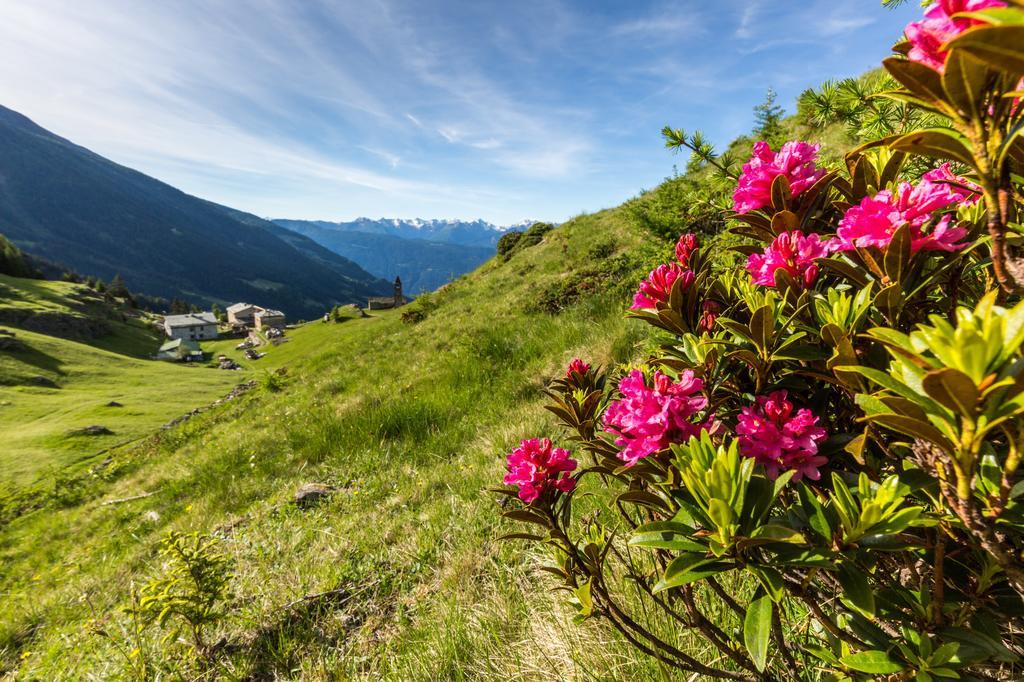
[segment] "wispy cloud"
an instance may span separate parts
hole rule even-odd
[[[512,6],[481,3],[428,6],[416,0],[281,0],[141,2],[136,0],[37,0],[0,3],[0,103],[25,113],[54,132],[198,195],[265,215],[335,218],[364,214],[482,217],[509,223],[525,215],[560,219],[587,207],[608,205],[663,177],[669,164],[656,133],[665,122],[706,127],[712,136],[726,139],[748,126],[750,104],[783,72],[797,90],[818,71],[821,79],[872,64],[863,37],[875,38],[880,53],[895,29],[879,26],[882,10],[864,11],[861,0],[818,0],[767,9],[761,0],[723,0],[717,5],[688,0],[596,5],[576,0],[525,0]],[[797,38],[828,47],[825,59],[809,60],[792,41],[785,50],[771,42]],[[859,35],[861,50],[839,48]],[[731,35],[742,43],[739,50],[722,46]]]

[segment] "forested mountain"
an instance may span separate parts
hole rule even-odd
[[[367,296],[387,293],[391,286],[356,265],[309,240],[267,221],[186,194],[162,182],[108,160],[46,130],[14,111],[0,106],[0,229],[15,245],[35,255],[66,265],[84,274],[109,280],[119,272],[134,291],[203,304],[251,301],[283,310],[292,317],[312,317],[337,304],[360,301]]]

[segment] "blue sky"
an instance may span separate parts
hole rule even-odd
[[[614,205],[668,176],[676,159],[664,149],[658,132],[663,125],[703,130],[720,145],[751,128],[753,108],[773,86],[789,108],[800,91],[827,78],[855,75],[877,64],[918,9],[913,2],[898,11],[883,10],[877,0],[740,0],[632,2],[364,0],[352,2],[309,0],[11,0],[0,4],[0,103],[26,114],[45,127],[114,160],[163,180],[193,194],[264,216],[332,220],[359,217],[483,218],[503,225],[527,218],[556,220]]]

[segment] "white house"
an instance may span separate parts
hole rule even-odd
[[[218,337],[218,322],[213,312],[203,312],[181,315],[169,315],[164,318],[164,329],[167,336],[173,339],[187,339],[192,340],[213,339]]]
[[[227,319],[230,324],[252,326],[254,323],[254,316],[260,307],[250,304],[240,302],[227,307],[226,311],[227,315]]]

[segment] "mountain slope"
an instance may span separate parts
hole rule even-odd
[[[159,181],[112,162],[43,129],[16,112],[0,106],[0,230],[23,250],[69,266],[83,273],[109,279],[119,272],[134,290],[153,295],[184,298],[199,303],[229,303],[244,299],[280,309],[295,317],[313,317],[335,304],[362,300],[365,296],[388,293],[389,285],[308,240],[288,235],[272,223],[193,197]]]
[[[457,244],[429,240],[404,238],[393,235],[331,229],[322,227],[318,223],[303,221],[276,221],[298,234],[304,235],[335,253],[355,262],[372,274],[390,280],[400,276],[408,293],[415,294],[434,290],[462,274],[471,271],[494,255],[494,247]]]

